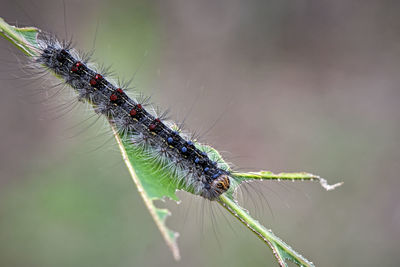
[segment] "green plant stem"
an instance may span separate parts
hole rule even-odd
[[[297,264],[301,266],[314,266],[313,263],[304,258],[303,256],[296,252],[288,245],[279,238],[272,233],[272,231],[267,229],[256,220],[249,215],[250,214],[237,204],[237,202],[225,194],[224,194],[219,197],[218,202],[243,224],[260,238],[264,242],[272,249],[274,255],[278,261],[280,266],[287,266],[285,259],[289,259],[293,261]],[[286,253],[282,253],[283,250]]]

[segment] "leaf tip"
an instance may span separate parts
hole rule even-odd
[[[342,185],[345,182],[341,182],[331,185],[329,185],[326,179],[320,178],[319,179],[320,185],[325,189],[327,190],[325,191],[329,191],[333,190],[338,187]]]

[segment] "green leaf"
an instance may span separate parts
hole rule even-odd
[[[38,49],[37,36],[39,32],[38,28],[31,27],[19,28],[12,26],[8,24],[0,17],[0,34],[22,51],[29,56],[35,56],[39,53]]]
[[[178,233],[171,230],[165,225],[166,219],[171,213],[166,209],[160,209],[155,206],[154,201],[167,198],[177,201],[179,200],[176,194],[176,190],[183,190],[193,193],[192,188],[186,188],[183,184],[179,184],[172,170],[164,163],[149,159],[147,153],[141,148],[136,146],[125,137],[119,135],[111,123],[112,129],[125,163],[133,180],[149,211],[167,244],[171,250],[175,259],[178,260],[180,257],[177,241]],[[234,197],[235,192],[242,182],[246,182],[258,180],[318,180],[324,188],[328,190],[333,189],[342,184],[328,185],[326,181],[318,176],[303,172],[299,173],[284,173],[276,174],[266,171],[245,173],[231,172],[229,165],[224,161],[218,151],[208,146],[196,143],[196,147],[206,152],[211,159],[218,162],[220,167],[232,173],[230,189],[224,194],[219,197],[216,201],[226,209],[271,248],[278,262],[282,266],[287,266],[287,259],[301,266],[313,266],[313,264],[298,253],[249,215],[247,211],[238,205]],[[30,57],[34,57],[39,55],[40,51],[38,46],[37,37],[40,31],[34,27],[24,28],[17,28],[6,23],[0,17],[0,34]]]
[[[167,228],[165,222],[170,213],[167,209],[159,209],[154,204],[154,200],[161,199],[165,197],[168,197],[175,200],[179,200],[175,193],[178,187],[176,183],[167,179],[160,179],[154,171],[158,168],[155,166],[151,166],[151,163],[146,159],[145,154],[141,149],[130,144],[120,136],[114,128],[112,128],[119,147],[121,151],[123,159],[133,180],[149,211],[167,244],[171,250],[175,259],[179,261],[180,257],[179,249],[177,243],[177,238],[179,234]]]

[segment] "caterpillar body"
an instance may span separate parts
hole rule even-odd
[[[146,108],[144,104],[126,94],[123,89],[114,84],[110,79],[106,78],[106,74],[98,72],[88,62],[88,58],[81,57],[69,42],[61,42],[53,36],[42,32],[38,37],[39,55],[33,60],[55,73],[77,92],[79,100],[86,101],[92,105],[96,113],[104,115],[117,130],[122,135],[128,138],[133,144],[144,148],[160,161],[167,161],[171,168],[179,168],[177,179],[187,187],[192,188],[194,193],[207,199],[214,200],[230,188],[230,172],[219,167],[217,162],[211,160],[207,153],[198,149],[193,141],[186,137],[179,131],[173,128],[173,124],[154,115]]]

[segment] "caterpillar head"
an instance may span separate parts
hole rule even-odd
[[[222,174],[211,182],[204,191],[201,195],[206,198],[213,200],[215,199],[228,190],[230,186],[230,179],[228,175],[226,174]]]

